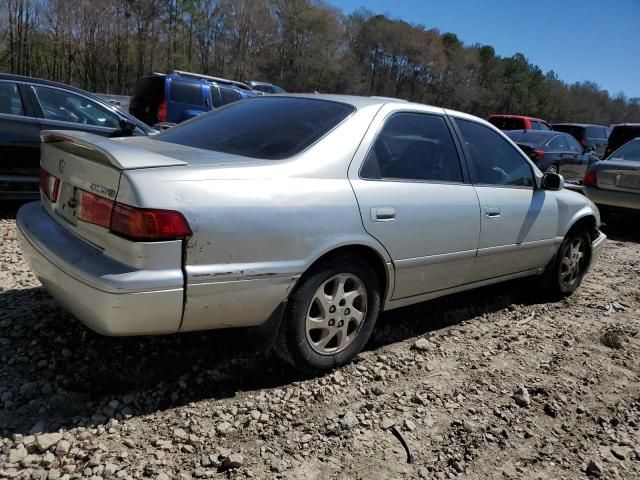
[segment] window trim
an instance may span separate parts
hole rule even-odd
[[[418,110],[404,109],[400,109],[389,112],[382,120],[379,127],[376,132],[373,139],[369,145],[357,172],[358,179],[365,181],[376,182],[410,183],[427,184],[452,185],[471,185],[469,172],[465,163],[463,153],[457,137],[453,129],[448,115],[434,112],[427,112]],[[385,178],[375,179],[363,177],[361,172],[365,165],[374,146],[382,131],[392,117],[400,114],[414,114],[442,118],[453,142],[458,158],[462,178],[461,182],[455,181],[434,180],[422,179]]]
[[[471,169],[468,165],[469,171],[469,176],[470,184],[474,186],[498,188],[505,188],[525,190],[535,190],[539,188],[539,181],[535,171],[534,165],[528,157],[515,146],[513,141],[495,126],[491,124],[487,125],[470,118],[456,116],[452,116],[452,122],[456,135],[458,135],[461,147],[464,153],[465,164],[471,162],[471,156],[464,142],[464,137],[457,124],[459,120],[467,121],[488,129],[502,137],[510,146],[526,163],[530,168],[533,180],[533,186],[513,185],[507,185],[484,183],[474,183],[471,177]]]
[[[83,129],[87,128],[93,128],[102,129],[110,131],[117,130],[119,127],[110,127],[88,124],[84,124],[63,120],[47,119],[42,108],[41,102],[35,89],[37,87],[53,89],[69,94],[75,95],[93,103],[110,114],[116,117],[120,121],[123,117],[91,98],[77,92],[54,86],[34,83],[29,83],[28,87],[33,96],[37,106],[36,117],[44,121],[63,123],[69,125],[79,126]]]

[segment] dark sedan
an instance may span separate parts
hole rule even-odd
[[[40,130],[79,130],[104,136],[133,135],[147,135],[155,131],[136,119],[121,111],[106,101],[82,90],[54,82],[26,77],[4,74],[0,74],[0,199],[16,199],[31,198],[39,196],[38,177],[40,154]]]
[[[583,178],[588,167],[599,158],[591,152],[590,148],[581,146],[575,138],[570,134],[554,131],[516,130],[505,132],[534,162],[542,171],[561,174],[568,182],[580,183]]]

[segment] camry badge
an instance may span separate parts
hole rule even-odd
[[[66,163],[64,159],[60,159],[59,162],[59,171],[61,174],[65,172],[64,171],[66,167]]]

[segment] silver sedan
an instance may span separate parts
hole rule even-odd
[[[255,327],[255,335],[298,368],[319,372],[350,361],[365,345],[381,312],[459,291],[533,275],[554,295],[571,295],[600,253],[605,241],[597,208],[585,197],[565,189],[561,175],[541,173],[509,139],[487,122],[467,114],[392,99],[317,95],[264,96],[239,102],[198,117],[151,138],[107,139],[84,133],[50,131],[42,134],[41,202],[24,205],[17,216],[22,249],[36,274],[60,304],[91,328],[107,335],[161,334],[228,327]]]
[[[627,143],[611,154],[608,159],[595,163],[586,174],[583,182],[586,195],[597,204],[603,215],[610,212],[635,213],[640,213],[640,137]]]

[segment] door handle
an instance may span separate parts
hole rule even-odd
[[[391,207],[371,207],[371,220],[375,222],[389,222],[395,220],[395,208]]]
[[[485,207],[485,216],[488,218],[499,218],[501,214],[501,212],[500,208],[494,207]]]

